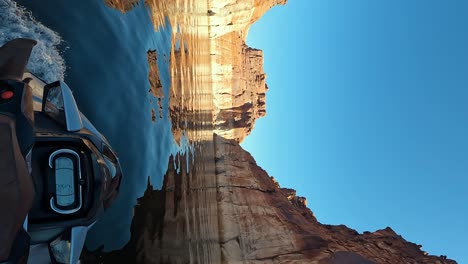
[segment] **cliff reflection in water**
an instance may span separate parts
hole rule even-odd
[[[106,253],[84,254],[84,263],[102,262],[107,263],[188,263],[194,261],[200,263],[220,263],[220,252],[218,242],[216,194],[216,184],[214,164],[213,131],[213,95],[211,82],[210,49],[208,34],[208,26],[207,3],[202,1],[147,1],[146,4],[152,12],[152,18],[156,31],[166,23],[170,23],[173,30],[171,38],[171,54],[167,57],[152,51],[147,52],[150,65],[150,81],[152,94],[158,99],[164,96],[169,96],[169,112],[174,138],[181,148],[181,152],[175,156],[170,156],[167,169],[161,190],[154,190],[149,180],[147,189],[136,205],[131,228],[131,239],[122,250]],[[171,78],[170,95],[162,95],[158,83],[156,60],[169,60]],[[124,12],[129,10],[136,3],[117,1],[106,1],[107,4]]]
[[[132,227],[132,238],[126,249],[111,256],[111,262],[123,257],[132,262],[145,263],[220,263],[220,252],[218,242],[218,225],[216,197],[216,180],[214,166],[213,127],[213,94],[211,80],[210,48],[208,34],[208,17],[206,11],[207,2],[201,1],[171,2],[155,1],[150,4],[154,23],[156,29],[165,22],[169,21],[173,29],[170,59],[171,83],[169,98],[169,112],[172,125],[172,132],[177,143],[188,151],[169,158],[168,165],[161,191],[153,190],[150,185],[144,195],[138,202]],[[163,20],[162,13],[167,16],[167,20]],[[183,146],[184,141],[189,146]]]
[[[174,139],[182,148],[182,152],[169,158],[168,167],[161,190],[154,190],[149,183],[144,196],[138,200],[132,225],[132,237],[127,246],[120,252],[111,253],[108,257],[109,263],[124,259],[131,263],[187,263],[191,262],[206,263],[220,263],[220,252],[218,242],[218,222],[216,196],[216,181],[214,165],[213,126],[213,93],[211,79],[210,47],[208,33],[208,16],[206,11],[207,3],[203,1],[146,1],[152,13],[155,30],[169,21],[173,29],[170,58],[171,83],[169,98],[169,111]]]
[[[122,250],[91,256],[86,256],[85,263],[93,263],[97,262],[112,263],[220,263],[221,259],[218,235],[218,219],[216,197],[216,180],[212,158],[207,158],[206,153],[196,153],[195,158],[190,154],[180,154],[174,157],[170,156],[168,170],[164,176],[164,182],[161,190],[154,190],[148,180],[148,186],[143,197],[138,199],[138,203],[134,210],[134,216],[131,227],[132,236],[129,242]],[[207,150],[209,144],[203,146]],[[197,160],[203,158],[208,160]],[[190,171],[186,170],[190,166]]]

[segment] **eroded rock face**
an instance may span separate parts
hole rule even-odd
[[[245,42],[250,26],[254,23],[265,13],[274,6],[286,4],[287,0],[210,0],[208,4],[210,52],[210,58],[214,106],[213,112],[215,129],[215,133],[240,142],[253,130],[256,120],[266,115],[266,93],[268,89],[266,82],[266,75],[263,68],[263,51],[246,46]]]
[[[92,263],[98,260],[105,263],[113,263],[124,260],[128,263],[306,263],[329,264],[370,264],[375,263],[392,264],[396,263],[453,264],[457,262],[442,257],[431,256],[420,250],[421,246],[408,242],[389,228],[361,234],[343,225],[333,226],[319,223],[311,211],[306,206],[305,198],[296,196],[295,190],[281,187],[263,169],[258,166],[252,156],[240,147],[236,141],[214,136],[214,146],[209,142],[203,147],[214,152],[189,158],[190,167],[187,171],[186,156],[177,156],[170,159],[162,190],[154,190],[149,184],[144,196],[138,200],[132,225],[132,233],[130,243],[118,252],[88,254],[85,263]],[[216,160],[214,164],[206,161],[212,159]],[[174,162],[180,165],[177,170],[174,166]]]
[[[210,17],[210,25],[212,25],[212,29],[210,33],[210,38],[217,38],[231,32],[237,32],[240,34],[241,38],[245,40],[249,27],[259,19],[263,14],[276,5],[283,5],[287,3],[287,0],[209,0],[208,3],[209,8],[208,13]]]
[[[229,241],[221,245],[227,263],[242,260],[252,263],[393,263],[457,263],[444,257],[430,256],[420,250],[420,246],[406,241],[389,227],[372,233],[368,232],[361,234],[343,225],[338,226],[324,225],[318,222],[311,211],[306,206],[305,198],[296,196],[295,190],[283,188],[279,188],[275,182],[264,170],[257,166],[252,156],[244,150],[233,140],[227,140],[215,135],[217,177],[219,184],[218,188],[220,200],[218,206],[222,216],[224,228],[220,229],[225,236],[221,241]]]
[[[215,109],[215,118],[214,122],[216,133],[225,137],[241,142],[253,130],[256,118],[257,119],[266,115],[266,93],[268,88],[266,82],[266,75],[263,69],[263,51],[251,48],[247,46],[237,33],[222,36],[223,39],[230,38],[235,48],[240,47],[236,54],[231,60],[230,66],[226,72],[217,74],[217,88],[214,93]]]
[[[226,0],[222,1],[209,1],[211,52],[211,60],[213,81],[214,103],[215,107],[214,112],[215,133],[240,142],[253,130],[256,119],[266,115],[266,92],[268,88],[263,67],[263,51],[246,46],[245,42],[250,26],[255,22],[266,12],[275,5],[286,5],[286,0]]]

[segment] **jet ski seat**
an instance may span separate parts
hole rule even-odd
[[[20,212],[27,212],[32,205],[34,196],[34,187],[25,161],[21,152],[16,134],[16,120],[6,114],[0,113],[0,190],[0,210],[2,217],[0,217],[0,250],[0,259],[4,259],[8,257],[11,249],[11,242],[16,237],[17,233],[24,221],[26,214]],[[8,215],[11,217],[3,217]]]

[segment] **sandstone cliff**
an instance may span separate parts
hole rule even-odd
[[[252,0],[242,1],[232,0],[216,1],[209,1],[209,17],[210,25],[209,36],[211,40],[211,60],[213,80],[214,112],[215,133],[240,142],[252,131],[256,120],[266,114],[266,103],[265,98],[267,89],[266,78],[263,68],[263,51],[248,47],[245,42],[250,26],[255,22],[266,12],[275,5],[285,5],[287,0]]]
[[[216,135],[215,139],[216,151],[216,165],[218,188],[218,206],[220,215],[220,240],[224,259],[226,263],[244,262],[249,263],[393,263],[456,263],[443,257],[428,256],[418,245],[408,242],[388,227],[372,233],[368,232],[361,234],[345,226],[324,225],[318,222],[311,211],[307,208],[305,198],[296,196],[295,191],[291,189],[279,188],[278,184],[262,169],[257,166],[252,156],[244,150],[233,140],[226,140]]]
[[[180,69],[180,64],[176,64],[176,55],[181,53],[175,47],[175,42],[180,41],[181,46],[185,44],[185,52],[190,56],[200,58],[205,55],[209,56],[210,80],[200,83],[211,87],[213,98],[213,123],[217,134],[241,142],[254,128],[255,120],[266,114],[266,75],[263,69],[263,51],[248,47],[245,42],[250,26],[254,23],[273,6],[286,4],[287,0],[221,0],[187,1],[174,0],[168,1],[145,0],[145,4],[150,10],[154,26],[157,31],[168,21],[172,27],[172,58],[170,67],[172,80],[170,100],[175,101],[169,103],[173,106],[170,110],[174,112],[188,107],[180,104],[183,87],[176,81],[187,77],[181,75],[184,71]],[[107,5],[123,12],[130,10],[140,2],[132,0],[104,0]],[[176,140],[180,135],[180,129],[173,129]],[[172,113],[176,118],[180,113]],[[195,79],[194,84],[200,85]]]
[[[203,147],[204,152],[192,159],[182,155],[170,159],[162,190],[154,190],[149,183],[144,196],[140,198],[134,212],[131,240],[125,248],[117,252],[88,255],[84,262],[92,263],[98,260],[108,264],[123,261],[130,263],[278,263],[359,264],[381,263],[386,264],[403,263],[452,264],[456,262],[443,256],[431,256],[421,250],[419,245],[408,242],[389,228],[361,234],[343,225],[337,226],[320,224],[311,211],[307,208],[305,198],[297,197],[294,190],[282,188],[261,168],[255,162],[252,156],[240,147],[236,141],[214,136],[214,144],[207,141]],[[210,152],[215,161],[213,168],[205,159],[210,159]],[[174,168],[174,162],[179,165]]]
[[[235,139],[240,143],[253,130],[256,119],[263,117],[266,113],[266,92],[268,88],[266,82],[266,75],[263,69],[263,51],[248,47],[238,34],[238,32],[226,34],[215,41],[218,42],[224,42],[229,40],[233,52],[228,56],[222,53],[219,55],[211,55],[214,57],[218,56],[221,58],[214,58],[220,67],[214,67],[214,101],[215,106],[214,113],[214,117],[215,132],[227,138]],[[232,61],[229,63],[224,61],[226,60]]]

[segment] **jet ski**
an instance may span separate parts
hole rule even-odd
[[[47,83],[25,68],[36,41],[28,39],[15,39],[0,47],[0,263],[79,263],[79,259],[88,231],[111,204],[118,194],[122,178],[122,171],[118,157],[107,140],[79,110],[70,87],[62,81]]]

